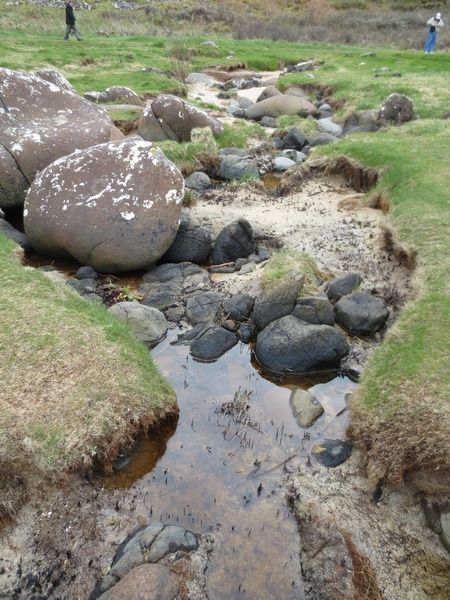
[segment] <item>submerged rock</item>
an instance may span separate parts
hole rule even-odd
[[[297,422],[301,427],[308,428],[323,414],[324,410],[320,403],[312,394],[305,390],[301,389],[296,389],[291,393],[290,400],[290,404]]]
[[[217,325],[213,325],[200,334],[192,343],[190,347],[190,351],[193,357],[200,360],[207,361],[215,360],[224,354],[238,342],[238,339],[235,334],[221,326]]]
[[[162,312],[155,308],[143,305],[134,301],[118,302],[107,310],[122,320],[127,322],[137,339],[149,346],[153,346],[163,339],[167,332],[168,324]]]
[[[311,451],[313,455],[319,463],[326,467],[333,468],[343,463],[350,457],[352,450],[352,446],[349,442],[342,440],[333,440],[327,439],[313,446]]]
[[[100,596],[100,600],[142,600],[144,593],[145,598],[159,600],[173,600],[178,596],[180,589],[180,583],[177,575],[164,565],[156,564],[143,564],[134,568],[111,588]]]
[[[337,302],[334,309],[337,322],[351,333],[371,335],[380,330],[384,325],[389,315],[389,312],[384,301],[380,298],[375,297],[363,292],[356,292],[351,294],[344,296]]]
[[[256,357],[262,366],[271,371],[278,373],[305,373],[322,369],[327,369],[339,367],[341,359],[348,354],[349,350],[348,342],[342,333],[335,328],[325,325],[310,325],[305,323],[290,314],[271,323],[258,335],[255,350]]]

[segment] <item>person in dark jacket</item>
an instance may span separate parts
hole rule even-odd
[[[70,0],[66,0],[65,12],[66,18],[66,30],[64,38],[65,41],[68,41],[70,33],[73,32],[79,42],[82,39],[78,30],[75,24],[76,20],[73,9],[73,7]]]

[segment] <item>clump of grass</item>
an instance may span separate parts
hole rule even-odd
[[[318,292],[321,274],[313,258],[305,253],[292,249],[280,249],[273,253],[262,272],[261,283],[263,289],[269,289],[279,285],[286,280],[291,280],[300,277],[302,274],[305,278],[304,284],[301,291],[301,295],[306,295]]]
[[[289,129],[293,127],[298,127],[303,133],[307,135],[316,133],[318,129],[316,120],[308,119],[295,115],[284,115],[277,118],[277,124],[278,128],[283,129]]]
[[[199,170],[209,172],[212,167],[218,165],[218,155],[216,151],[211,150],[210,145],[206,143],[184,142],[180,143],[168,140],[159,142],[158,145],[164,153],[168,159],[175,163],[182,172],[184,176],[188,176],[193,172]]]
[[[160,421],[164,417],[177,412],[175,395],[171,387],[158,372],[145,347],[137,342],[126,325],[107,312],[105,307],[85,300],[63,283],[51,281],[44,273],[21,266],[12,243],[0,235],[0,346],[3,352],[0,367],[0,471],[9,478],[40,474],[58,476],[69,470],[88,468],[95,463],[110,465],[121,448],[131,443],[137,433]],[[7,486],[3,503],[8,502],[11,486]]]
[[[224,132],[215,137],[220,148],[232,147],[241,148],[246,147],[250,139],[256,139],[263,140],[267,139],[267,133],[262,126],[257,123],[249,121],[237,121],[232,125],[224,124]]]

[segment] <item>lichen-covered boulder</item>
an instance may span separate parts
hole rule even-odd
[[[133,105],[142,106],[144,105],[144,101],[140,98],[138,94],[128,87],[122,86],[111,86],[100,92],[85,92],[84,97],[92,102],[101,103],[125,103]]]
[[[143,268],[155,262],[168,250],[178,232],[185,181],[178,169],[152,143],[130,138],[91,147],[59,159],[42,171],[34,181],[27,195],[24,211],[24,222],[26,234],[31,244],[38,253],[56,257],[70,257],[101,272],[109,273]]]
[[[38,172],[60,157],[68,155],[77,149],[81,149],[123,137],[105,111],[78,96],[61,74],[50,70],[40,71],[39,75],[0,68],[0,207],[11,207],[23,205],[26,190]]]
[[[172,139],[178,141],[190,141],[191,137],[191,133],[194,128],[200,128],[209,127],[215,136],[223,132],[223,125],[216,119],[198,108],[187,103],[180,98],[169,94],[162,94],[147,105],[138,124],[138,132],[145,139],[151,141],[160,141],[166,139]]]
[[[384,101],[378,115],[378,120],[380,124],[401,124],[415,119],[415,113],[412,101],[405,95],[397,93],[392,93]]]

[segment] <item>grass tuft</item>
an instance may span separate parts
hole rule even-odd
[[[279,285],[283,280],[294,279],[302,275],[306,278],[300,294],[306,295],[318,292],[320,277],[321,275],[313,258],[305,253],[290,249],[282,249],[274,252],[265,266],[262,272],[261,283],[263,289],[269,289]]]

